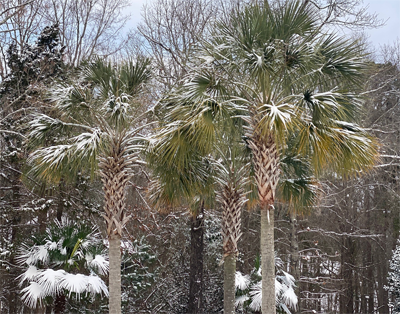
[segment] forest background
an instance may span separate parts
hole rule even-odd
[[[0,1],[1,150],[0,169],[0,245],[1,277],[0,305],[1,313],[29,313],[29,308],[21,301],[19,279],[25,268],[17,261],[22,247],[32,245],[31,236],[43,233],[63,217],[76,222],[90,222],[104,231],[101,183],[83,170],[73,181],[64,180],[51,184],[29,176],[26,161],[31,149],[25,140],[26,122],[32,112],[45,112],[48,95],[54,81],[74,76],[76,68],[97,57],[107,58],[116,64],[138,55],[152,58],[153,77],[145,86],[141,98],[146,121],[155,121],[158,113],[151,114],[155,104],[185,76],[192,52],[201,36],[207,36],[209,21],[224,14],[233,2],[153,0],[144,7],[141,20],[135,23],[137,27],[130,29],[129,2],[121,0],[111,2],[100,0],[86,2],[53,0]],[[284,203],[277,202],[275,213],[275,248],[281,269],[295,276],[298,305],[293,313],[390,313],[395,305],[396,294],[389,294],[389,273],[397,271],[389,268],[400,230],[400,163],[400,131],[399,84],[400,44],[397,38],[384,39],[384,44],[371,43],[365,34],[392,21],[371,13],[361,1],[315,1],[328,27],[362,39],[371,55],[371,74],[365,79],[363,113],[358,122],[381,141],[381,159],[371,172],[347,181],[328,174],[318,184],[318,202],[306,210],[294,210]],[[149,196],[152,169],[140,164],[128,185],[126,212],[132,217],[124,230],[122,272],[123,313],[188,313],[192,307],[189,285],[194,275],[190,260],[199,260],[199,256],[193,257],[193,237],[202,240],[200,270],[195,274],[202,277],[197,289],[201,295],[196,312],[217,313],[223,308],[223,269],[220,264],[222,259],[221,210],[218,205],[205,206],[203,213],[190,214],[185,204],[168,210],[154,207]],[[246,275],[254,274],[259,264],[260,211],[245,207],[242,213],[242,236],[239,241],[237,270]],[[67,311],[83,313],[106,313],[107,301],[98,296],[94,300],[82,297],[78,302],[74,297],[66,301]],[[52,304],[36,309],[45,313],[51,310]],[[394,30],[385,32],[396,36]]]

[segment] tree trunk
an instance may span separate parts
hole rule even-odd
[[[262,314],[276,314],[275,288],[275,271],[274,248],[274,209],[272,208],[269,209],[265,207],[261,209],[261,253],[262,281]]]
[[[190,275],[189,290],[188,313],[194,314],[203,313],[203,265],[204,245],[203,241],[204,233],[204,213],[203,202],[199,210],[199,211],[191,216],[191,240],[190,263]]]
[[[121,314],[121,239],[119,235],[112,235],[109,239],[109,314]]]
[[[56,217],[59,222],[61,222],[64,208],[64,198],[63,200],[64,192],[64,184],[62,179],[59,184],[59,191],[57,208]]]
[[[253,154],[254,175],[256,181],[261,212],[261,247],[262,291],[262,307],[261,309],[263,314],[276,314],[275,301],[275,272],[274,249],[274,205],[277,183],[278,185],[280,171],[279,166],[279,156],[273,135],[263,136],[260,132],[258,126],[258,121],[254,118],[252,127],[253,131],[249,144]]]
[[[222,220],[223,253],[224,259],[224,314],[235,314],[235,283],[236,261],[238,250],[238,242],[241,236],[241,209],[246,200],[244,191],[236,179],[232,179],[234,176],[234,169],[231,165],[230,170],[232,175],[229,183],[224,185],[218,195],[218,199],[222,206],[223,211]]]
[[[65,309],[66,302],[66,298],[64,294],[62,293],[57,295],[54,305],[54,313],[57,314],[63,314]]]
[[[375,293],[374,286],[375,278],[376,278],[373,270],[377,268],[374,266],[373,254],[372,253],[371,245],[368,241],[367,244],[367,248],[366,255],[368,259],[367,268],[367,293],[365,296],[368,310],[365,312],[368,314],[373,314],[374,312],[374,291]]]
[[[340,297],[340,309],[341,313],[354,313],[354,300],[353,277],[353,273],[352,269],[354,264],[353,259],[354,250],[354,246],[350,237],[343,237],[342,245],[341,260],[341,277],[344,283],[343,286],[343,291]]]
[[[224,257],[224,314],[235,314],[235,283],[236,261],[236,254],[232,254]]]
[[[38,219],[39,233],[44,234],[46,231],[46,229],[48,221],[48,208],[46,208],[38,211]]]
[[[121,144],[118,138],[114,138],[111,152],[109,156],[100,158],[99,168],[103,184],[104,198],[105,202],[104,207],[105,215],[103,215],[106,221],[109,244],[109,314],[121,314],[121,240],[123,229],[129,219],[125,212],[126,203],[126,186],[131,176],[128,165],[129,161],[124,157],[123,153],[125,149]]]
[[[291,273],[292,275],[295,279],[297,283],[295,288],[295,292],[299,299],[300,301],[300,288],[298,283],[300,278],[300,267],[299,262],[300,264],[299,253],[299,246],[297,234],[298,223],[296,217],[298,216],[292,210],[290,213],[291,235],[291,261],[290,259],[291,267]],[[298,302],[298,307],[296,311],[293,311],[293,313],[301,313],[301,309],[300,302]]]

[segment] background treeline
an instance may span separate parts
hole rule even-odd
[[[202,38],[209,36],[213,20],[225,18],[232,8],[242,5],[241,1],[171,0],[154,0],[144,7],[142,20],[136,29],[128,30],[129,15],[124,15],[129,4],[126,0],[108,1],[44,0],[22,1],[0,0],[0,224],[0,313],[51,313],[51,306],[29,309],[21,300],[19,278],[23,270],[17,259],[21,245],[28,244],[32,235],[44,233],[47,227],[65,217],[72,221],[92,223],[104,231],[101,182],[83,170],[74,180],[62,180],[56,185],[29,176],[29,166],[26,162],[31,148],[26,142],[27,122],[31,113],[48,113],[53,110],[48,99],[49,91],[57,81],[74,80],[78,67],[98,57],[107,58],[117,63],[135,56],[151,57],[153,77],[146,85],[142,98],[144,119],[155,122],[163,114],[151,109],[163,95],[177,85],[194,64],[192,56]],[[363,88],[364,108],[358,122],[380,141],[381,160],[370,173],[346,180],[326,176],[319,182],[318,203],[309,209],[292,208],[284,204],[275,204],[275,252],[282,262],[281,268],[295,277],[298,306],[296,313],[390,313],[389,303],[395,300],[387,291],[389,267],[400,229],[400,42],[369,55],[371,66]],[[185,206],[174,208],[154,208],[148,197],[148,188],[151,182],[151,171],[142,164],[128,184],[127,211],[132,217],[125,228],[123,241],[129,244],[122,257],[122,313],[190,313],[190,276],[200,276],[191,266],[192,254],[202,254],[201,282],[196,288],[201,295],[201,313],[219,313],[223,308],[223,285],[221,211],[218,205],[204,206],[200,214],[193,215]],[[382,23],[375,17],[367,14],[359,1],[320,1],[318,8],[323,27],[327,28],[344,26],[358,32],[369,27],[379,27]],[[242,213],[242,236],[239,242],[237,270],[249,275],[259,263],[260,211],[249,206]],[[67,311],[79,313],[106,313],[104,299],[89,300],[67,301]],[[195,237],[203,242],[201,250],[192,249]],[[275,1],[275,5],[284,5],[284,1]],[[373,50],[365,43],[366,52]]]

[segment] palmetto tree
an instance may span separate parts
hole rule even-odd
[[[225,274],[224,288],[231,287],[224,302],[230,306],[224,310],[228,313],[234,312],[234,282],[237,248],[237,242],[240,236],[240,210],[245,201],[243,185],[247,176],[239,177],[245,173],[245,167],[236,169],[223,162],[215,162],[211,156],[224,156],[224,151],[220,144],[229,137],[233,139],[233,123],[227,114],[235,110],[228,105],[220,106],[222,86],[212,80],[212,73],[203,73],[190,82],[167,96],[160,105],[160,111],[164,111],[160,132],[156,135],[150,150],[149,161],[153,168],[153,173],[156,179],[149,192],[154,203],[159,203],[164,206],[187,205],[191,206],[192,226],[192,252],[196,251],[196,245],[193,241],[195,232],[203,229],[203,213],[199,210],[204,204],[209,202],[213,203],[214,193],[213,189],[215,181],[219,176],[220,190],[219,199],[224,209],[223,223],[224,245],[224,252],[227,257],[225,267],[229,265],[230,274]],[[201,275],[197,275],[192,270],[192,263],[198,268],[202,268],[202,259],[196,260],[195,255],[191,252],[191,259],[190,298],[188,311],[192,313],[202,312],[201,303]],[[220,151],[216,153],[216,147],[221,147]],[[226,156],[226,161],[231,160]]]
[[[218,76],[215,81],[224,80],[229,83],[229,96],[232,103],[241,104],[243,111],[242,117],[247,124],[247,143],[251,149],[261,215],[262,295],[262,313],[275,313],[274,236],[274,204],[278,182],[280,177],[280,161],[289,140],[293,140],[297,152],[309,157],[312,167],[317,175],[329,170],[335,170],[338,176],[348,173],[355,173],[371,167],[377,156],[377,144],[355,123],[357,113],[361,105],[360,99],[356,95],[358,87],[361,83],[366,65],[361,46],[355,41],[338,38],[334,35],[321,32],[316,13],[306,4],[300,2],[288,1],[285,5],[273,8],[266,1],[261,5],[247,5],[240,11],[233,12],[229,19],[217,24],[212,40],[204,44],[205,48],[200,57],[206,61],[204,67],[208,69],[212,67]]]
[[[130,61],[117,66],[99,59],[83,67],[79,74],[80,76],[76,83],[68,85],[58,86],[51,92],[57,119],[46,115],[35,115],[30,124],[29,138],[34,145],[43,145],[32,153],[29,160],[32,165],[31,173],[47,179],[55,181],[72,175],[83,169],[88,168],[92,175],[99,174],[103,183],[104,201],[104,217],[106,221],[110,260],[109,285],[110,294],[109,307],[110,313],[121,313],[121,264],[120,243],[123,229],[129,218],[125,211],[126,186],[133,173],[132,168],[140,162],[139,154],[142,148],[143,138],[138,133],[143,127],[143,106],[140,101],[144,85],[150,78],[149,59],[139,58],[135,62]],[[44,146],[50,137],[58,144],[48,147]]]
[[[203,125],[206,117],[201,110],[191,116],[191,107],[181,103],[176,99],[169,99],[159,107],[167,112],[162,116],[160,133],[156,134],[149,148],[148,159],[153,171],[153,181],[150,186],[149,193],[151,201],[163,211],[169,210],[175,207],[188,207],[190,214],[191,237],[190,260],[189,295],[188,312],[193,313],[203,313],[203,259],[204,245],[203,241],[204,231],[204,204],[210,196],[213,181],[210,173],[211,167],[206,157],[211,151],[213,141],[214,131],[206,130],[203,134],[204,128],[198,128],[198,124]],[[206,146],[199,138],[205,139]]]

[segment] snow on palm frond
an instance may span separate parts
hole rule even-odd
[[[68,162],[74,155],[72,149],[73,145],[59,145],[38,149],[32,154],[28,157],[28,163],[34,165],[30,171],[31,173],[35,173],[44,178],[51,178],[55,177],[54,172],[55,169],[58,169],[66,165]]]
[[[268,131],[270,131],[277,127],[274,125],[278,125],[283,128],[287,128],[287,124],[291,122],[291,119],[294,114],[294,109],[293,105],[286,103],[277,105],[273,104],[265,104],[260,107],[260,115],[264,116],[260,119],[260,124],[266,124]]]
[[[21,281],[20,282],[19,285],[21,286],[23,282],[27,281],[29,282],[35,280],[42,270],[39,270],[36,266],[32,265],[29,265],[28,269],[17,278]]]
[[[81,294],[103,294],[108,297],[108,291],[107,287],[102,279],[96,275],[71,274],[65,274],[60,281],[60,286],[65,289],[69,293],[69,297],[71,297],[71,294],[74,293],[76,294],[76,298],[79,299]]]
[[[43,299],[44,299],[45,295],[43,292],[43,287],[39,284],[35,282],[30,282],[29,286],[28,286],[21,290],[21,294],[22,294],[21,298],[24,303],[28,306],[32,308],[36,308],[37,304],[41,305]]]
[[[41,245],[39,246],[35,246],[31,248],[24,246],[21,249],[20,254],[17,258],[18,261],[25,263],[28,265],[32,265],[36,264],[40,262],[45,264],[47,263],[49,258],[48,249],[45,245]]]
[[[109,292],[107,286],[101,278],[95,275],[90,275],[92,276],[87,276],[87,291],[91,294],[103,294],[107,297],[109,296]]]
[[[250,299],[249,296],[245,295],[241,295],[243,296],[236,297],[235,300],[235,305],[236,309],[238,307],[243,307],[244,303]]]
[[[109,262],[104,256],[100,255],[96,255],[89,263],[89,267],[96,270],[102,275],[106,275],[108,272],[109,266]]]
[[[89,161],[89,164],[94,165],[99,152],[104,146],[104,142],[108,136],[98,128],[86,128],[91,132],[84,132],[70,139],[69,143],[65,144],[54,145],[49,147],[38,149],[29,156],[28,162],[33,165],[31,172],[43,177],[57,179],[62,172],[71,172],[72,166],[78,167],[85,161]]]
[[[249,275],[244,275],[239,271],[238,270],[235,274],[235,288],[238,289],[243,290],[247,289],[251,281]]]
[[[75,151],[78,158],[86,158],[95,160],[99,150],[102,148],[103,142],[105,136],[99,128],[95,128],[92,132],[84,132],[71,139],[74,144],[73,150]]]
[[[251,302],[249,306],[250,308],[251,309],[255,311],[259,311],[261,310],[262,296],[262,283],[260,280],[259,282],[253,285],[250,289],[249,296],[250,294]]]
[[[59,119],[55,119],[43,114],[36,114],[33,118],[29,123],[29,127],[30,131],[28,135],[28,138],[36,142],[40,142],[44,140],[48,134],[50,130],[55,132],[59,131],[64,127],[63,123]]]
[[[61,283],[64,288],[69,292],[69,298],[73,292],[77,294],[77,298],[79,298],[80,294],[86,291],[88,284],[87,276],[80,274],[66,274],[62,279]]]
[[[67,273],[63,270],[54,270],[50,268],[40,272],[37,277],[35,281],[42,287],[43,294],[50,296],[56,295],[62,290],[62,286],[60,286],[60,283],[62,279],[66,274]]]
[[[127,113],[130,107],[130,103],[129,102],[131,98],[132,97],[125,93],[120,94],[122,95],[117,96],[113,95],[109,98],[106,101],[104,108],[104,110],[112,115],[118,115],[122,114],[122,115]]]
[[[60,137],[60,134],[66,133],[74,129],[79,129],[87,131],[92,132],[92,127],[85,125],[77,123],[69,123],[61,120],[57,118],[53,118],[49,116],[44,114],[40,114],[36,113],[32,117],[31,121],[28,122],[29,129],[28,138],[32,146],[33,145],[38,145],[43,144],[47,140],[48,142],[49,137],[58,138]]]
[[[282,295],[283,304],[284,304],[293,309],[296,309],[297,307],[298,299],[292,287],[288,287]]]

